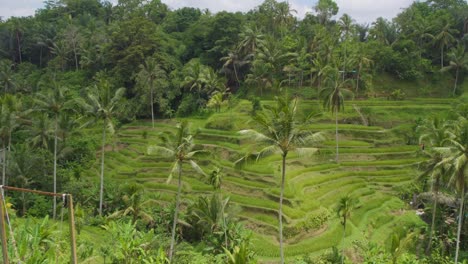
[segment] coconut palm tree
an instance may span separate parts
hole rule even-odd
[[[35,100],[36,110],[42,112],[46,113],[52,116],[54,121],[54,150],[53,173],[53,192],[56,193],[57,191],[57,151],[58,143],[59,121],[60,116],[66,111],[72,109],[75,104],[75,100],[69,98],[67,88],[58,85],[54,85],[55,87],[44,92],[36,94]],[[53,219],[57,218],[56,217],[56,198],[54,195],[53,204]]]
[[[255,54],[256,50],[260,47],[264,45],[264,35],[260,33],[259,32],[257,28],[253,28],[251,27],[245,26],[244,30],[239,35],[240,41],[238,47],[239,51],[243,51],[245,55],[250,54]]]
[[[468,57],[465,52],[465,46],[461,44],[459,44],[456,49],[452,50],[448,55],[449,59],[450,57],[450,62],[449,66],[444,67],[440,70],[442,71],[455,70],[455,79],[453,92],[453,96],[455,96],[457,88],[458,80],[459,76],[459,72],[464,69],[468,69]]]
[[[150,103],[152,122],[152,126],[154,129],[154,89],[155,81],[159,78],[163,77],[165,74],[164,70],[161,69],[155,58],[150,57],[145,60],[143,64],[140,65],[140,72],[138,73],[137,80],[143,84],[144,86],[148,86],[150,91]]]
[[[343,244],[345,239],[346,233],[346,227],[347,221],[351,214],[351,213],[355,206],[356,202],[351,196],[347,195],[348,196],[341,197],[338,203],[336,210],[338,216],[341,220],[341,224],[343,225]],[[344,247],[343,245],[342,252],[341,263],[343,264],[344,262]]]
[[[464,217],[463,210],[466,197],[466,191],[468,183],[468,118],[460,117],[452,126],[452,129],[447,131],[449,138],[447,142],[451,151],[450,155],[446,160],[451,166],[451,170],[449,183],[456,191],[460,197],[460,204],[458,220],[457,239],[456,246],[455,263],[458,263],[460,243],[461,230]]]
[[[132,219],[132,224],[135,224],[140,217],[145,223],[150,223],[154,220],[150,212],[147,211],[145,206],[151,203],[154,203],[155,201],[151,199],[144,200],[143,198],[144,188],[138,184],[135,183],[124,186],[124,194],[122,199],[125,204],[125,208],[121,210],[114,212],[109,218],[117,218],[122,216],[131,215]]]
[[[194,136],[190,134],[189,128],[187,122],[181,122],[177,127],[176,133],[171,135],[165,134],[160,134],[161,145],[148,147],[148,154],[156,154],[174,160],[174,165],[167,180],[168,184],[172,179],[174,174],[177,174],[178,180],[178,185],[176,199],[176,205],[174,213],[169,256],[170,261],[172,264],[175,242],[175,237],[178,220],[178,215],[180,207],[180,199],[182,188],[182,172],[183,164],[186,163],[190,164],[193,169],[197,172],[204,175],[203,171],[195,161],[194,159],[197,154],[201,152],[200,150],[194,150]]]
[[[342,35],[343,39],[342,45],[344,46],[344,50],[343,69],[343,76],[342,74],[343,81],[345,80],[346,72],[347,52],[347,42],[349,34],[352,30],[353,25],[353,21],[351,17],[347,14],[344,14],[340,19],[338,22]]]
[[[239,68],[250,62],[249,61],[248,58],[242,58],[238,52],[236,51],[230,51],[227,56],[221,58],[220,61],[224,62],[223,67],[224,70],[229,69],[231,66],[233,69],[235,78],[239,86],[240,84],[239,74],[238,72]]]
[[[337,69],[333,69],[332,73],[327,81],[327,88],[323,89],[320,93],[320,95],[323,99],[323,107],[331,111],[335,116],[335,122],[336,128],[335,132],[336,148],[336,162],[339,162],[339,148],[338,125],[338,112],[344,109],[344,99],[345,95],[352,95],[351,91],[345,88],[346,81],[342,83],[339,79],[339,74]]]
[[[428,244],[426,251],[427,255],[429,253],[432,245],[432,240],[435,227],[435,221],[439,196],[439,190],[444,177],[447,176],[448,172],[446,164],[444,161],[444,156],[439,151],[425,151],[424,153],[428,160],[422,164],[424,168],[423,172],[420,174],[419,178],[422,179],[428,178],[431,183],[431,190],[433,195],[432,218]],[[434,148],[441,148],[447,138],[447,132],[446,134],[447,127],[446,122],[442,119],[434,118],[427,121],[418,129],[421,133],[419,141],[422,143],[427,142]]]
[[[453,35],[458,33],[459,32],[455,29],[451,28],[451,27],[450,23],[447,23],[441,30],[438,34],[434,36],[434,40],[437,42],[440,47],[441,51],[441,70],[444,66],[444,55],[445,47],[446,47],[451,43],[455,41],[455,39]]]
[[[102,121],[102,137],[101,160],[100,187],[99,210],[99,214],[102,215],[104,184],[104,165],[105,155],[106,135],[106,131],[109,131],[110,135],[114,133],[113,117],[117,114],[119,103],[123,96],[125,91],[124,87],[116,90],[112,89],[109,81],[104,78],[100,78],[96,84],[90,89],[88,89],[87,100],[81,100],[80,103],[86,115],[91,116],[91,121],[87,122],[84,126],[94,123],[98,121]]]
[[[226,205],[228,201],[228,198],[225,203],[224,201],[223,203],[221,187],[222,189],[222,178],[223,176],[221,172],[220,168],[216,167],[209,175],[209,182],[210,184],[214,189],[217,193],[219,197],[219,200],[222,201],[221,214],[223,225],[225,241],[225,248],[228,248],[227,227],[226,223],[226,219],[224,210]]]
[[[282,156],[282,169],[280,185],[280,195],[278,216],[279,220],[279,235],[281,263],[284,264],[283,233],[283,205],[284,191],[286,176],[286,159],[289,153],[294,150],[300,153],[313,153],[318,149],[311,147],[303,147],[307,144],[310,144],[322,139],[322,134],[318,133],[313,134],[305,125],[311,120],[310,116],[303,120],[299,120],[298,105],[298,98],[290,100],[287,98],[276,97],[276,106],[265,106],[263,111],[254,116],[253,121],[259,130],[253,129],[243,130],[238,133],[249,138],[258,144],[264,146],[261,150],[253,154],[258,159],[266,155],[278,153]],[[236,164],[241,164],[247,161],[247,159],[253,155],[248,155],[236,161]]]
[[[13,78],[12,62],[8,60],[1,60],[0,63],[0,83],[3,87],[4,91],[4,95],[5,93],[14,91],[16,84]]]

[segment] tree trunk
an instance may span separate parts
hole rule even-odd
[[[2,163],[2,185],[5,185],[6,169],[6,152],[4,139],[3,138],[2,143],[3,160]]]
[[[42,67],[42,56],[43,48],[41,44],[40,53],[39,64],[41,65],[39,65],[41,69]]]
[[[437,206],[438,194],[438,180],[434,183],[433,187],[434,191],[434,199],[432,211],[432,220],[431,225],[429,238],[428,243],[426,250],[426,255],[429,255],[430,253],[432,242],[433,235],[435,226],[435,222]]]
[[[345,81],[346,69],[346,64],[347,54],[346,45],[344,45],[344,54],[343,69],[343,74],[342,78],[343,82]],[[347,42],[343,43],[346,44],[346,43]]]
[[[453,96],[455,96],[457,87],[458,77],[459,73],[459,69],[457,66],[456,72],[456,76],[454,85]]]
[[[220,189],[220,197],[222,205],[222,216],[224,228],[225,244],[225,248],[228,249],[228,245],[227,228],[225,216],[225,206],[224,202],[222,198],[223,198],[221,191]]]
[[[459,251],[460,245],[460,241],[461,231],[463,220],[463,212],[465,196],[465,188],[464,183],[463,181],[462,189],[460,205],[458,220],[458,221],[457,240],[456,245],[455,264],[459,263],[458,262]]]
[[[55,119],[54,139],[54,150],[53,177],[53,192],[56,193],[57,193],[57,142],[58,122],[58,117],[56,114]],[[57,200],[55,195],[53,198],[53,218],[55,221],[56,217],[56,210]]]
[[[76,48],[75,43],[73,43],[73,48],[75,63],[75,70],[78,70],[78,62]]]
[[[153,92],[153,81],[151,78],[150,83],[150,88],[151,90],[150,94],[151,93],[150,97],[151,103],[150,101],[151,109],[152,124],[152,128],[154,128],[154,113]]]
[[[342,251],[341,264],[345,263],[344,262],[344,245],[346,233],[346,215],[344,216],[343,229],[344,227],[343,232],[343,236],[342,243],[343,243],[342,247]]]
[[[443,54],[444,49],[444,45],[442,45],[441,48],[441,70],[443,68],[444,64],[444,52]]]
[[[104,167],[105,153],[106,133],[106,120],[104,120],[103,123],[104,123],[103,127],[102,142],[101,164],[100,186],[100,192],[99,211],[99,215],[102,215],[103,200],[104,182]]]
[[[359,84],[360,70],[358,70],[356,81],[356,97],[358,97],[359,88]]]
[[[235,75],[238,85],[239,86],[240,86],[240,82],[238,76],[237,70],[235,65],[233,62],[233,66]]]
[[[16,36],[17,40],[18,50],[19,60],[21,64],[22,62],[21,48],[20,44],[19,33],[20,32],[16,31]]]
[[[339,145],[338,140],[339,142],[338,131],[338,108],[336,108],[335,111],[335,115],[336,131],[336,160],[337,164],[339,161]]]
[[[182,184],[181,180],[182,170],[182,164],[180,164],[178,179],[178,188],[176,198],[176,205],[174,213],[173,222],[172,232],[171,235],[171,241],[169,255],[169,262],[172,263],[174,250],[176,229],[178,220],[178,214],[180,203],[180,199]]]
[[[280,194],[279,215],[279,230],[280,250],[281,264],[284,264],[284,259],[283,238],[283,234],[282,213],[283,200],[284,192],[285,179],[286,167],[286,159],[287,153],[284,153],[282,159],[282,170],[281,183],[280,190],[281,188]]]

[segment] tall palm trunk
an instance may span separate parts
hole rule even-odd
[[[2,161],[2,185],[5,185],[6,169],[6,152],[4,138],[2,141],[3,163]]]
[[[40,66],[39,68],[42,68],[42,56],[43,48],[41,45],[40,52],[39,65],[40,63],[39,67]]]
[[[282,159],[282,170],[281,183],[280,190],[281,188],[280,194],[279,215],[279,232],[280,246],[280,250],[281,264],[284,264],[284,259],[283,238],[283,234],[282,213],[283,200],[284,192],[285,179],[286,167],[286,159],[287,153],[284,153]]]
[[[228,248],[228,244],[227,229],[226,221],[225,216],[225,205],[222,198],[223,198],[221,191],[221,189],[219,193],[222,204],[222,216],[224,228],[225,243],[225,247],[226,249]]]
[[[432,239],[435,227],[435,221],[437,208],[438,194],[438,178],[433,184],[434,195],[434,199],[432,211],[432,217],[430,233],[428,243],[428,245],[426,249],[426,254],[428,255],[430,252],[432,244]]]
[[[17,30],[16,34],[17,42],[18,50],[19,60],[21,64],[22,62],[21,48],[20,43],[19,33]]]
[[[153,81],[151,78],[150,83],[150,88],[151,90],[150,95],[151,93],[150,97],[151,103],[150,101],[151,109],[152,124],[152,128],[154,128],[154,113],[153,92]]]
[[[180,203],[180,199],[182,184],[181,180],[182,172],[182,164],[179,164],[180,166],[178,174],[178,188],[176,198],[176,205],[174,213],[173,222],[173,224],[171,236],[171,241],[169,255],[169,262],[172,263],[174,250],[175,242],[176,227],[177,225],[178,219],[178,215]]]
[[[240,82],[238,76],[237,69],[234,63],[233,65],[234,71],[237,83],[238,83],[239,86],[240,84]]]
[[[344,45],[344,54],[343,69],[343,74],[342,78],[343,82],[345,81],[346,69],[346,64],[347,54],[346,45]],[[347,42],[343,43],[346,44],[346,43]]]
[[[460,245],[460,241],[461,231],[463,220],[463,212],[465,196],[465,188],[464,183],[463,181],[462,187],[462,191],[460,199],[461,199],[460,204],[459,214],[458,218],[458,222],[457,239],[456,245],[455,264],[459,263],[458,262],[459,251]]]
[[[100,185],[100,195],[99,210],[99,214],[102,215],[103,200],[104,182],[104,167],[105,153],[106,133],[106,120],[104,120],[102,139],[102,145],[101,162],[101,166]]]
[[[456,76],[454,86],[453,95],[454,97],[456,92],[458,79],[459,73],[459,69],[457,66],[456,72]]]
[[[356,79],[356,97],[358,96],[359,88],[359,83],[360,73],[360,69],[358,69],[358,71]]]
[[[342,242],[343,240],[342,244],[343,242],[342,248],[342,252],[341,263],[343,264],[344,262],[344,245],[346,233],[346,221],[347,223],[346,219],[347,220],[346,216],[344,216],[343,233],[343,237]]]
[[[442,45],[441,48],[441,70],[444,66],[444,52],[443,54],[444,49],[444,45]]]
[[[78,70],[78,62],[76,49],[76,45],[74,42],[73,45],[74,58],[75,62],[75,70]]]
[[[58,121],[58,117],[56,114],[55,119],[54,138],[54,155],[53,174],[53,192],[56,193],[57,191],[57,147]],[[57,201],[56,196],[54,196],[53,201],[53,219],[56,219],[56,207]]]
[[[335,115],[336,131],[336,161],[338,164],[339,160],[339,145],[338,140],[339,142],[338,129],[338,108],[335,108]]]

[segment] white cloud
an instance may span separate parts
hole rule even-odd
[[[360,23],[371,23],[377,18],[381,16],[388,19],[395,17],[402,9],[408,7],[414,0],[336,0],[340,10],[338,16],[344,13],[347,13]],[[161,0],[171,8],[174,9],[180,8],[185,6],[194,7],[202,9],[208,8],[214,13],[225,10],[233,12],[237,11],[246,12],[261,4],[264,0]],[[12,16],[24,16],[33,15],[36,9],[43,7],[43,0],[0,0],[0,16],[5,19]],[[292,9],[296,10],[298,18],[303,18],[307,12],[313,12],[312,8],[316,4],[317,0],[289,0]],[[116,0],[111,1],[116,2]]]
[[[43,6],[43,1],[41,0],[0,0],[0,16],[4,19],[6,19],[12,16],[27,16],[34,15],[36,9],[37,9]]]
[[[261,4],[264,0],[214,0],[216,1],[210,0],[162,0],[162,2],[167,4],[171,8],[175,9],[187,6],[192,7],[201,8],[199,9],[204,9],[208,8],[211,12],[228,11],[237,11],[246,12],[252,9]]]
[[[405,8],[409,7],[414,0],[336,0],[339,7],[339,16],[345,13],[349,14],[356,22],[361,23],[370,23],[374,21],[379,17],[382,17],[390,20],[393,18]]]

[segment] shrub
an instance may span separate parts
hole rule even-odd
[[[396,100],[394,101],[399,100],[397,101],[402,100],[406,97],[406,94],[405,93],[400,90],[402,89],[396,89],[398,90],[394,90],[389,96],[390,101],[391,100]]]
[[[183,98],[177,110],[176,115],[180,117],[188,116],[198,111],[198,107],[197,100],[193,94],[186,94]]]
[[[252,97],[251,96],[250,101],[252,105],[252,114],[254,114],[258,111],[262,110],[262,108],[260,98],[256,97]]]

